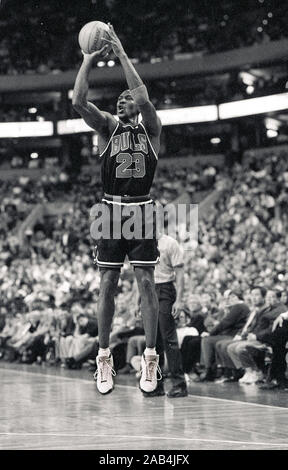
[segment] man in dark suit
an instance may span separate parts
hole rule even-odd
[[[285,375],[287,367],[286,359],[288,338],[288,310],[278,316],[274,322],[272,328],[272,332],[267,334],[264,341],[272,347],[272,358],[267,377],[265,383],[259,386],[260,389],[264,390],[283,389],[288,390],[288,381]]]
[[[249,313],[249,307],[243,302],[241,294],[234,291],[229,290],[224,293],[224,297],[228,311],[224,317],[209,333],[205,333],[205,337],[203,337],[201,345],[201,363],[205,365],[205,370],[200,376],[199,381],[209,381],[214,380],[214,374],[216,354],[216,344],[221,340],[231,340],[235,335],[243,326]]]
[[[231,343],[227,348],[227,353],[237,369],[245,369],[245,375],[238,381],[241,383],[254,383],[263,380],[263,361],[267,347],[265,345],[265,339],[272,331],[273,322],[281,313],[285,312],[287,308],[279,302],[276,291],[269,290],[266,295],[266,307],[258,309],[242,340]],[[254,288],[251,293],[253,299],[253,296],[259,288]]]
[[[228,346],[236,344],[243,340],[246,340],[249,333],[253,331],[253,329],[256,324],[256,319],[262,312],[266,308],[265,303],[266,289],[261,287],[255,286],[257,287],[252,288],[249,294],[252,306],[251,312],[250,312],[242,329],[238,331],[234,337],[218,341],[216,345],[216,352],[218,364],[220,364],[224,370],[224,377],[220,378],[218,382],[222,383],[225,382],[232,382],[237,381],[244,375],[244,371],[240,368],[235,368],[235,365],[228,353]]]

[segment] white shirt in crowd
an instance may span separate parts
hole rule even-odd
[[[175,271],[175,267],[183,265],[184,261],[183,251],[181,247],[177,241],[173,238],[167,235],[163,234],[158,241],[158,248],[160,252],[160,262],[156,265],[155,270],[155,283],[157,284],[169,282],[174,282],[176,278]]]

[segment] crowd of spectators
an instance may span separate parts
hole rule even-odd
[[[16,4],[8,1],[2,2],[0,44],[0,73],[5,74],[57,72],[74,68],[81,60],[81,53],[77,44],[78,32],[85,23],[94,19],[113,22],[130,56],[143,62],[159,59],[175,58],[179,55],[187,53],[206,54],[246,46],[281,38],[286,35],[287,11],[283,2],[258,1],[246,0],[238,3],[228,0],[214,6],[210,3],[184,0],[180,2],[161,0],[150,5],[141,1],[89,0],[82,0],[81,5],[63,0],[59,2],[55,0],[44,2],[29,0]]]
[[[216,349],[216,342],[205,338],[224,336],[223,341],[242,334],[247,318],[254,308],[255,286],[260,286],[263,291],[261,309],[269,313],[266,328],[271,329],[276,317],[287,309],[287,241],[288,166],[287,151],[264,152],[260,157],[252,152],[241,164],[219,170],[212,167],[165,167],[159,170],[152,192],[153,197],[164,205],[186,192],[193,195],[198,191],[217,189],[219,196],[211,210],[199,215],[199,242],[189,236],[189,229],[179,232],[178,237],[185,250],[185,308],[179,321],[178,330],[185,372],[199,375],[199,361],[205,368],[202,378],[211,379],[220,356]],[[76,368],[95,356],[97,349],[97,306],[100,277],[92,262],[93,245],[89,231],[89,209],[102,197],[98,178],[87,174],[71,178],[63,172],[33,182],[23,177],[17,182],[1,182],[0,279],[1,305],[1,356],[12,361],[61,363],[67,367]],[[133,303],[135,285],[133,273],[126,264],[122,273],[116,298],[116,313],[111,334],[112,345],[118,350],[116,368],[124,367],[126,360],[126,346],[131,351],[130,337],[143,336],[139,307]],[[43,213],[32,229],[26,229],[22,246],[13,229],[17,226],[19,207],[27,203],[31,209],[36,203],[44,205],[54,204],[54,212]],[[231,307],[240,304],[241,315],[235,324],[228,321]],[[260,377],[265,365],[261,356],[260,369],[249,372],[255,383]],[[59,199],[67,212],[54,213]],[[237,299],[229,297],[227,290],[236,294]],[[231,376],[233,367],[224,366]],[[269,314],[273,295],[273,314]],[[231,317],[235,319],[239,313],[237,309]],[[141,338],[135,352],[141,350]],[[262,343],[261,335],[253,340]],[[243,301],[247,307],[243,311]]]

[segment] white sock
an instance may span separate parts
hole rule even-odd
[[[156,356],[157,353],[156,352],[155,346],[154,348],[147,348],[147,346],[144,352],[144,356]]]
[[[98,355],[98,356],[103,357],[103,356],[107,356],[109,357],[111,353],[109,346],[108,348],[99,348]]]

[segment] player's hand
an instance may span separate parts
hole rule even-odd
[[[90,53],[92,54],[85,53],[82,49],[83,59],[83,60],[88,61],[93,61],[95,57],[96,58],[106,58],[109,54],[111,49],[108,44],[105,44],[100,50]]]
[[[125,55],[125,51],[120,40],[115,32],[115,31],[111,23],[108,23],[109,29],[109,33],[108,31],[109,37],[109,39],[105,38],[102,38],[103,41],[109,43],[111,46],[114,53],[117,57],[120,57],[121,55]]]
[[[178,319],[180,314],[183,309],[183,303],[176,300],[172,307],[172,312],[171,312],[174,319]]]
[[[283,322],[284,320],[282,316],[280,315],[274,320],[272,328],[272,332],[274,332],[278,326],[279,327],[281,328],[283,326]]]

